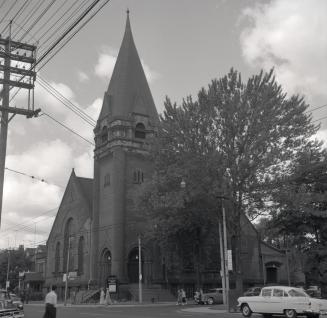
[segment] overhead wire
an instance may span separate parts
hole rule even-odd
[[[41,52],[42,52],[41,48],[45,46],[45,44],[49,42],[58,32],[80,12],[88,1],[89,0],[83,0],[79,5],[75,10],[75,11],[68,16],[62,23],[58,25],[59,22],[64,18],[66,14],[61,16],[58,20],[45,31],[39,38],[39,43],[43,39],[45,35],[47,35],[47,39],[43,41],[39,47],[40,51]],[[50,35],[49,33],[56,25],[57,27]],[[69,9],[69,11],[76,2],[76,0]],[[50,45],[53,43],[52,41]],[[45,48],[44,51],[46,50]]]
[[[12,9],[16,4],[18,0],[15,0],[13,3],[4,15],[2,19],[0,21],[0,25],[4,20],[4,19],[8,17],[9,14]]]
[[[43,112],[42,113],[40,116],[43,115],[47,116],[49,118],[66,129],[69,130],[69,131],[82,139],[93,146],[95,145],[94,143],[80,135],[80,134],[76,132],[72,129],[67,126],[47,113]]]
[[[52,28],[60,22],[60,21],[71,9],[79,0],[75,0],[70,6],[68,9],[65,9],[65,5],[64,7],[60,2],[59,5],[59,6],[53,14],[52,12],[50,19],[48,19],[41,25],[39,27],[35,32],[34,30],[34,34],[37,35],[39,32],[44,31],[43,34],[40,36],[38,36],[38,41],[40,42],[44,35],[48,34],[51,29]],[[53,24],[51,24],[49,28],[44,30],[44,27],[50,24],[49,23],[49,22],[56,17],[57,13],[61,12],[59,11],[64,11],[64,15],[63,13]]]
[[[64,188],[63,186],[52,183],[47,181],[43,178],[39,178],[33,175],[30,175],[24,172],[23,172],[13,169],[6,167],[5,166],[5,170],[7,170],[11,172],[25,176],[34,180],[41,181],[39,182],[45,183],[51,185],[53,185],[57,187]]]
[[[18,10],[14,16],[10,18],[11,21],[15,20],[17,17],[18,16],[19,18],[19,14],[21,14],[22,13],[24,8],[28,2],[30,0],[25,0],[23,4]],[[9,22],[6,27],[0,32],[3,33],[4,33],[9,26]]]
[[[31,9],[25,16],[22,21],[18,22],[21,24],[19,25],[23,25],[27,24],[28,21],[32,20],[32,18],[37,11],[43,6],[41,5],[45,2],[43,0],[39,0],[39,1],[35,3],[33,7]],[[20,31],[17,32],[12,34],[12,38],[17,38]]]
[[[95,126],[96,122],[96,121],[79,107],[72,102],[63,95],[49,83],[44,79],[40,76],[39,77],[39,83],[41,86],[43,88],[49,93],[53,96],[65,106],[87,123],[93,127]]]
[[[29,27],[26,31],[21,37],[19,41],[20,43],[24,38],[35,26],[40,20],[49,10],[52,6],[57,0],[51,0],[51,1],[46,7],[35,20]]]

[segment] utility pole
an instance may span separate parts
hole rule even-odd
[[[141,237],[139,234],[138,239],[138,253],[139,271],[139,303],[142,303],[142,263],[141,254],[142,256],[141,249]]]
[[[6,283],[6,292],[9,286],[9,277],[10,261],[10,251],[8,248],[8,259],[7,268]]]
[[[229,312],[229,276],[228,259],[227,240],[227,239],[226,218],[224,205],[222,202],[223,221],[223,225],[224,243],[224,254],[225,268],[226,292],[226,301],[227,309]]]
[[[36,61],[35,54],[36,50],[36,46],[23,43],[11,40],[11,27],[12,21],[9,22],[9,36],[5,39],[0,37],[0,70],[4,73],[3,78],[0,78],[0,83],[3,87],[0,93],[0,111],[1,115],[0,130],[0,227],[1,225],[1,218],[3,195],[4,177],[6,153],[7,143],[8,125],[10,121],[16,114],[25,115],[27,118],[36,117],[40,111],[40,109],[34,110],[34,85],[36,77],[36,73],[33,66]],[[12,107],[9,105],[10,101],[10,90],[14,87],[28,89],[28,104],[27,108]],[[16,61],[16,66],[12,66],[12,61]],[[23,66],[18,65],[22,62]],[[8,114],[12,114],[10,118]],[[20,75],[21,77],[17,80]],[[2,66],[2,61],[4,62]]]
[[[220,219],[218,221],[219,231],[219,235],[220,257],[221,261],[220,268],[221,268],[220,273],[222,282],[223,296],[223,303],[226,304],[226,290],[225,283],[226,285],[225,274],[225,266],[224,253],[224,249],[222,233],[222,227]]]

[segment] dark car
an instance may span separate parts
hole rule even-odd
[[[208,292],[204,293],[203,294],[203,303],[210,305],[215,304],[222,304],[223,302],[223,289],[221,288],[217,288],[213,289],[210,289]]]
[[[244,294],[242,295],[247,296],[258,296],[260,294],[262,287],[252,287],[248,289],[244,292]]]

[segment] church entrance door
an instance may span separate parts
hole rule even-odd
[[[104,249],[101,255],[100,266],[100,285],[103,287],[107,287],[106,285],[106,281],[109,275],[110,277],[111,273],[111,254],[109,250],[108,249]]]
[[[267,279],[267,283],[277,283],[277,268],[275,267],[267,267],[266,269]]]
[[[128,262],[128,274],[129,282],[132,283],[137,283],[139,280],[139,261],[138,248],[133,248],[129,255]],[[142,276],[143,276],[144,270],[144,256],[142,252],[141,257]]]

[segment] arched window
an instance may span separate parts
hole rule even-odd
[[[64,234],[64,239],[63,258],[63,272],[65,273],[67,272],[67,268],[68,254],[69,252],[69,257],[68,272],[73,270],[74,258],[74,256],[72,252],[73,248],[73,220],[71,217],[67,222],[65,227]]]
[[[144,124],[140,123],[139,122],[136,126],[135,131],[135,138],[138,138],[145,139],[146,137],[145,127]]]
[[[60,263],[60,242],[57,242],[55,252],[55,266],[54,271],[57,275],[59,273]]]
[[[82,274],[84,270],[84,238],[82,235],[79,240],[78,247],[78,270],[79,274]]]
[[[101,135],[101,142],[103,143],[107,142],[108,138],[108,131],[107,126],[105,126],[102,128]]]

